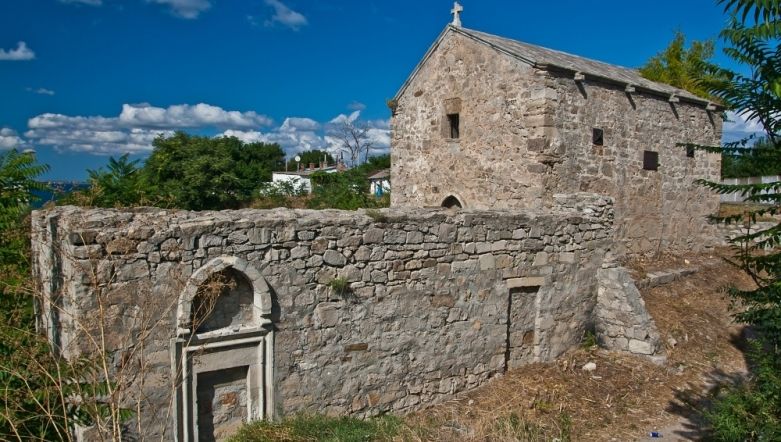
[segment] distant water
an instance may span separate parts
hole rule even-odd
[[[46,203],[60,198],[64,195],[73,191],[82,190],[86,190],[89,186],[87,182],[71,181],[50,181],[44,183],[48,186],[46,190],[32,192],[39,198],[32,205],[34,209],[40,208]]]

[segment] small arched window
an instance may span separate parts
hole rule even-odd
[[[462,203],[459,200],[459,199],[452,195],[450,195],[444,199],[442,203],[442,207],[448,208],[450,209],[457,208],[459,209],[463,207]]]

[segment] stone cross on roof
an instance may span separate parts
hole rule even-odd
[[[454,4],[453,8],[451,11],[452,16],[453,14],[453,18],[452,25],[456,27],[461,27],[461,24],[460,13],[463,12],[463,7],[456,1]]]

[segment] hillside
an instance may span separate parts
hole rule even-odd
[[[740,378],[747,370],[741,345],[743,327],[731,322],[725,288],[732,283],[748,288],[750,279],[715,254],[637,263],[631,265],[638,278],[660,269],[698,269],[695,273],[673,282],[642,290],[649,311],[655,319],[665,345],[666,364],[658,365],[647,359],[611,353],[592,347],[572,351],[553,363],[531,365],[511,372],[480,390],[456,400],[441,404],[407,418],[411,440],[549,440],[555,438],[563,440],[646,440],[651,431],[659,431],[665,440],[686,440],[699,435],[698,410],[716,385]],[[585,371],[581,368],[590,361],[597,365],[594,371]]]

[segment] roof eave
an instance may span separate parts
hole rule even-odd
[[[724,111],[726,107],[718,103],[702,98],[678,95],[673,92],[666,92],[636,84],[630,83],[612,78],[588,73],[583,73],[587,80],[590,78],[601,82],[625,87],[630,86],[634,88],[637,92],[641,92],[663,98],[668,98],[673,94],[681,101],[713,108],[707,110],[720,111]],[[541,64],[537,63],[535,67],[546,70],[570,73],[571,74],[582,73],[571,68],[552,64]]]

